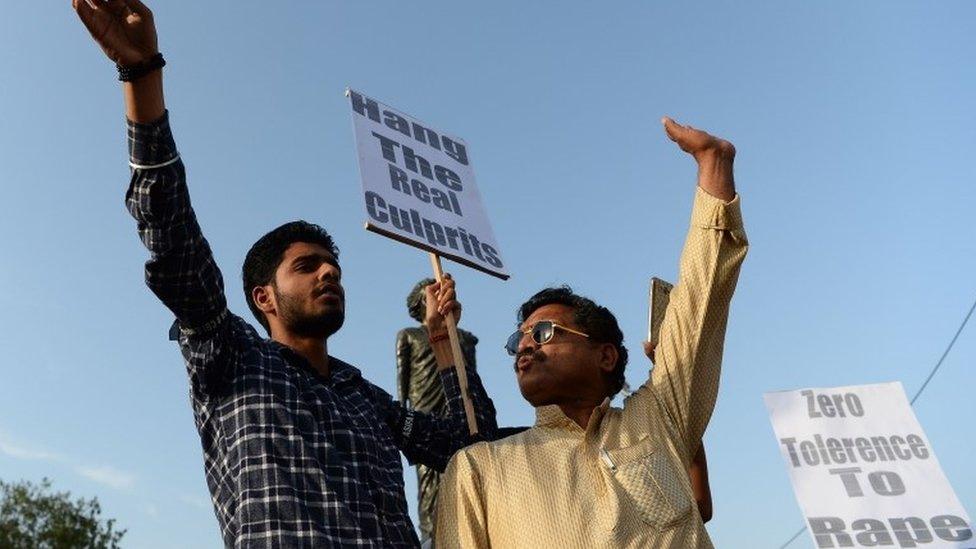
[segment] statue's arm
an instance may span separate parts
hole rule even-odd
[[[396,343],[396,379],[398,395],[398,400],[406,407],[409,401],[409,387],[412,362],[412,350],[409,336],[406,330],[402,330],[397,334]]]

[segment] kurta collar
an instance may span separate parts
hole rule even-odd
[[[544,405],[536,408],[536,426],[545,426],[554,427],[576,425],[574,421],[564,414],[559,405]],[[599,406],[595,408],[590,418],[587,431],[592,430],[598,427],[610,405],[610,398],[606,398]]]

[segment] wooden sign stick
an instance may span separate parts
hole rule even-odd
[[[478,433],[478,427],[473,405],[469,392],[464,357],[462,351],[455,317],[453,312],[448,312],[445,319],[457,374],[466,418],[469,430],[469,434],[474,435]],[[444,277],[440,257],[436,253],[429,253],[431,262],[437,282],[441,282]]]

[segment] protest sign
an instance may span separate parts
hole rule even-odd
[[[440,260],[441,256],[503,279],[509,278],[476,186],[467,145],[462,139],[447,134],[352,89],[346,91],[350,101],[367,218],[366,229],[428,251],[437,280],[441,281],[444,276]],[[473,435],[479,431],[473,406],[469,393],[464,359],[453,313],[448,312],[445,319],[469,431]]]
[[[943,472],[932,448],[911,408],[900,382],[868,385],[810,389],[765,393],[764,398],[798,501],[807,521],[808,529],[817,547],[974,547],[973,526]]]
[[[356,91],[348,89],[365,204],[367,229],[504,279],[509,277],[478,191],[467,146],[464,140],[447,134]]]

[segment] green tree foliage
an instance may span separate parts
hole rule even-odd
[[[126,530],[115,531],[115,519],[100,520],[101,508],[96,498],[72,500],[68,492],[51,492],[51,482],[45,478],[39,486],[26,481],[7,483],[0,480],[0,547],[7,549],[66,549],[70,548],[103,549],[116,549]]]

